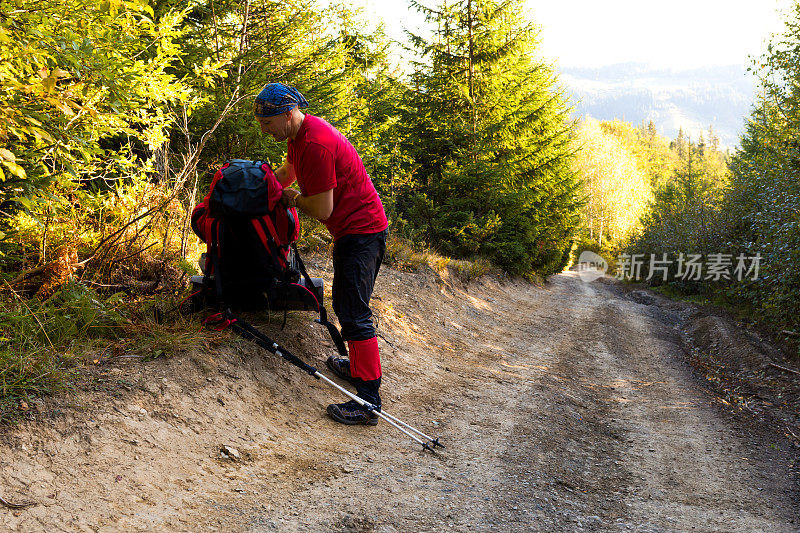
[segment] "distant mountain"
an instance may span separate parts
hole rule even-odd
[[[656,69],[637,63],[625,63],[596,68],[566,68],[560,70],[560,83],[572,97],[576,116],[588,115],[600,120],[620,119],[635,124],[652,119],[660,134],[672,139],[676,137],[681,126],[694,141],[711,125],[724,146],[733,148],[739,144],[739,137],[755,100],[757,81],[743,66],[722,66],[680,71]]]

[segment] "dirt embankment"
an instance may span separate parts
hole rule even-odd
[[[459,531],[628,531],[795,531],[800,530],[796,456],[790,437],[792,408],[760,388],[759,404],[742,405],[703,376],[733,375],[731,371],[710,372],[731,349],[745,349],[737,331],[689,306],[630,291],[607,280],[585,285],[575,273],[559,274],[542,287],[487,277],[466,287],[454,279],[428,271],[414,274],[383,269],[373,303],[378,316],[385,375],[383,392],[385,410],[441,437],[448,448],[437,457],[424,453],[384,422],[373,428],[338,426],[323,414],[327,403],[341,400],[333,390],[240,339],[225,334],[218,343],[164,361],[115,363],[90,376],[74,394],[41,403],[35,421],[3,430],[0,463],[0,496],[13,502],[32,498],[38,505],[16,510],[0,508],[0,529],[27,531],[437,531],[450,528]],[[322,328],[298,312],[280,332],[281,316],[260,323],[264,331],[319,368],[333,349]],[[330,280],[330,263],[320,258],[309,267]],[[238,460],[219,454],[222,447],[237,448]],[[767,349],[772,362],[786,362]]]

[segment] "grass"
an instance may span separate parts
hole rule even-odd
[[[24,413],[24,407],[33,397],[46,395],[65,386],[73,373],[76,362],[74,351],[70,350],[70,342],[78,336],[87,334],[93,320],[87,320],[87,301],[68,299],[50,304],[33,300],[25,301],[18,297],[13,299],[7,298],[0,302],[0,326],[3,332],[0,342],[0,421],[14,420]]]
[[[475,279],[477,279],[495,269],[491,262],[483,258],[479,258],[473,261],[455,260],[450,262],[451,268],[454,268],[459,277],[466,283]]]
[[[384,261],[386,265],[401,271],[416,272],[425,265],[440,273],[449,267],[462,281],[467,282],[480,277],[496,269],[488,259],[480,258],[471,261],[454,259],[440,255],[429,249],[423,248],[409,240],[390,233],[386,246]],[[326,228],[321,222],[301,214],[301,234],[297,244],[302,253],[322,253],[329,252],[332,245],[332,240]]]
[[[47,395],[65,386],[74,372],[74,364],[70,353],[49,349],[21,352],[5,347],[0,349],[0,422],[16,420],[27,410],[27,406],[35,397]]]
[[[661,285],[648,287],[651,290],[668,298],[689,303],[704,305],[712,304],[712,299],[708,295],[695,292],[683,290],[670,283]]]
[[[0,422],[13,422],[25,414],[28,405],[36,398],[69,388],[83,365],[100,364],[118,357],[131,357],[147,361],[172,355],[182,350],[187,350],[203,342],[207,334],[201,333],[195,319],[180,316],[175,310],[178,296],[156,296],[145,298],[115,294],[104,298],[77,281],[71,281],[58,289],[53,296],[43,301],[34,298],[24,299],[10,290],[0,295],[0,406]]]
[[[693,286],[685,287],[675,283],[667,283],[662,285],[649,287],[649,289],[671,299],[701,305],[711,305],[726,310],[738,319],[750,322],[758,322],[757,314],[752,305],[745,301],[734,298],[723,290],[717,290],[713,287],[703,286]]]
[[[457,275],[462,281],[466,283],[482,276],[495,269],[489,260],[479,258],[472,261],[454,259],[440,255],[430,250],[420,249],[411,242],[402,238],[390,236],[388,240],[384,260],[386,264],[398,270],[414,272],[425,266],[429,267],[435,271],[440,272],[449,269]]]

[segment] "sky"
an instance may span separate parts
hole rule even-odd
[[[593,67],[626,62],[638,62],[676,70],[715,65],[749,64],[748,57],[761,55],[771,34],[782,32],[783,28],[779,11],[789,9],[792,0],[604,0],[525,0],[530,19],[540,28],[541,52],[544,59],[561,67]],[[351,0],[350,5],[363,6],[368,20],[384,19],[388,36],[400,40],[404,39],[403,28],[418,31],[424,27],[424,18],[405,0]],[[429,5],[435,4],[437,0],[421,0]]]

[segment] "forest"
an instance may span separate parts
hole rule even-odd
[[[722,150],[712,128],[700,138],[664,139],[652,125],[574,119],[553,66],[538,58],[538,34],[518,0],[451,0],[431,5],[414,2],[434,31],[429,35],[409,35],[406,66],[392,65],[389,52],[400,47],[344,3],[322,9],[314,3],[266,0],[160,0],[21,0],[0,3],[0,274],[0,420],[13,417],[20,400],[58,387],[84,357],[110,337],[130,337],[151,358],[168,354],[189,337],[184,331],[164,329],[153,317],[180,300],[202,249],[190,228],[189,215],[207,189],[211,174],[230,158],[261,159],[280,166],[287,147],[263,136],[253,116],[253,97],[267,81],[297,86],[311,104],[307,111],[334,124],[357,148],[390,216],[390,249],[432,250],[443,257],[490,264],[513,276],[542,279],[562,271],[585,249],[610,258],[690,255],[760,258],[758,278],[681,279],[673,269],[668,280],[648,280],[680,295],[701,295],[794,333],[800,308],[800,275],[793,266],[800,257],[800,131],[800,3],[796,3],[784,31],[751,67],[762,84],[737,151]],[[326,246],[330,239],[319,224],[304,218],[303,237],[306,246]]]

